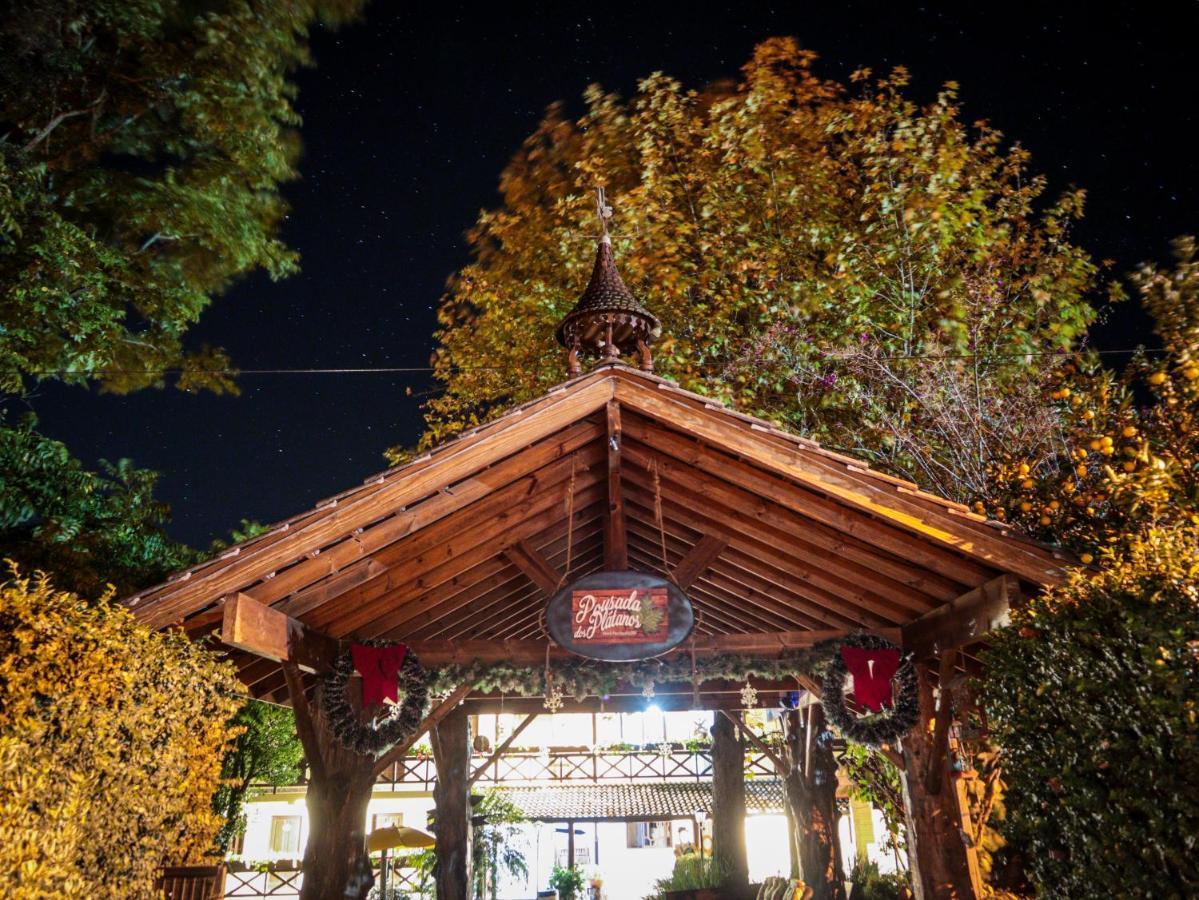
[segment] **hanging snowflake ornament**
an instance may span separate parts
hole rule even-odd
[[[653,680],[648,680],[642,690],[642,696],[647,699],[651,699],[655,697],[655,685]]]
[[[741,703],[743,708],[756,708],[758,701],[758,692],[747,680],[740,692]]]
[[[544,700],[544,706],[546,710],[552,714],[557,712],[563,707],[564,703],[562,692],[554,684],[547,689]]]

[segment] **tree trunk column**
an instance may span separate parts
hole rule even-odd
[[[712,758],[713,793],[712,844],[712,856],[723,864],[731,875],[725,884],[733,889],[748,886],[748,869],[745,830],[744,754],[733,723],[726,716],[716,713],[713,731]]]
[[[301,900],[326,900],[330,898],[365,898],[372,882],[371,870],[366,847],[366,814],[375,781],[372,758],[344,750],[326,756],[331,764],[323,778],[313,778],[307,786],[306,803],[309,815],[309,832],[302,865],[303,874]]]
[[[436,838],[436,852],[435,887],[438,900],[469,900],[471,857],[469,783],[471,750],[468,718],[464,709],[460,708],[447,716],[431,730],[430,736],[437,773],[433,794],[435,809],[433,830]]]
[[[789,814],[795,825],[792,841],[799,863],[801,877],[813,890],[815,900],[844,900],[845,877],[841,860],[836,802],[837,762],[832,750],[831,737],[825,722],[823,707],[817,702],[806,709],[806,727],[800,727],[799,712],[789,712],[784,719],[785,737],[785,761],[788,767],[783,783]]]
[[[343,746],[332,733],[319,691],[315,705],[308,701],[304,676],[294,664],[284,663],[284,672],[296,719],[296,724],[310,774],[306,794],[309,826],[302,864],[301,900],[361,900],[366,897],[373,881],[366,845],[366,813],[375,782],[373,757],[359,754]]]
[[[974,900],[978,895],[972,879],[968,849],[963,839],[961,815],[958,807],[956,786],[951,782],[948,761],[943,757],[931,785],[928,781],[930,761],[936,752],[932,727],[936,712],[929,669],[923,665],[917,665],[920,721],[902,740],[904,767],[901,771],[907,828],[906,841],[915,900]]]

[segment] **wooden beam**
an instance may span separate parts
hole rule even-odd
[[[576,508],[599,499],[603,478],[591,469],[603,461],[602,447],[597,443],[577,451],[571,458],[556,460],[526,478],[495,491],[475,503],[376,552],[372,559],[384,567],[382,574],[345,587],[341,583],[347,576],[342,572],[316,583],[283,601],[280,608],[296,617],[311,610],[312,618],[304,614],[305,620],[316,624],[324,617],[337,618],[349,606],[354,612],[352,620],[329,632],[341,634],[356,630],[387,595],[400,591],[405,598],[441,582],[433,580],[444,572],[448,578],[483,560],[495,557],[520,538],[562,521],[561,491],[556,487],[570,480],[572,470],[577,471]],[[257,597],[263,584],[248,592]]]
[[[527,539],[523,539],[504,551],[504,556],[524,574],[548,597],[554,596],[562,582],[562,576]]]
[[[505,662],[515,665],[539,665],[545,662],[547,642],[543,639],[512,640],[436,638],[408,642],[409,647],[426,666],[439,666],[451,664]],[[699,635],[694,636],[694,649],[698,657],[730,653],[759,656],[775,655],[794,649],[810,647],[822,642],[846,637],[853,632],[848,629],[821,629],[823,630]],[[884,628],[871,631],[894,642],[899,641],[899,628]],[[551,659],[573,659],[573,655],[559,647],[550,644]],[[675,649],[674,654],[690,653],[691,647],[689,643],[686,648]]]
[[[282,540],[249,542],[229,564],[205,567],[193,574],[127,600],[126,605],[149,627],[164,627],[211,603],[214,598],[241,590],[255,582],[385,516],[508,457],[603,408],[614,393],[614,381],[606,371],[577,381],[568,392],[557,391],[450,442],[425,461],[418,461],[387,478],[377,490],[361,490],[341,500],[333,511],[298,527]]]
[[[747,461],[826,495],[851,510],[885,522],[936,545],[949,548],[1041,584],[1059,584],[1064,578],[1067,565],[1050,551],[1005,534],[964,512],[952,510],[932,497],[920,495],[862,467],[859,462],[789,442],[780,434],[776,440],[764,426],[755,431],[731,414],[720,415],[692,405],[677,393],[627,378],[619,378],[614,396],[623,403],[717,446],[732,448]]]
[[[260,603],[247,595],[238,592],[224,603],[221,640],[227,645],[269,660],[292,663],[301,670],[312,673],[326,673],[332,666],[339,652],[338,642],[333,638],[313,629],[279,611]]]
[[[477,767],[469,779],[468,784],[473,785],[481,777],[488,767],[495,763],[499,758],[513,743],[518,736],[538,717],[538,713],[534,712],[528,714],[516,727],[510,735],[500,744],[486,761]]]
[[[750,742],[771,761],[780,777],[786,777],[787,771],[785,764],[775,751],[758,736],[745,722],[743,716],[739,713],[721,709],[720,714],[731,720],[741,731]]]
[[[328,584],[333,577],[349,579],[342,589],[348,589],[356,578],[365,581],[377,574],[369,571],[364,578],[353,570],[372,561],[386,568],[395,563],[401,541],[409,547],[418,534],[469,506],[471,521],[485,521],[534,492],[547,489],[568,477],[579,451],[594,443],[598,449],[604,432],[597,422],[584,420],[466,479],[450,485],[404,509],[401,513],[387,517],[340,542],[258,584],[247,592],[264,602],[272,602],[295,594],[314,584]]]
[[[845,532],[820,523],[805,512],[811,502],[833,503],[806,490],[784,483],[717,451],[689,443],[685,437],[663,435],[629,415],[625,424],[625,459],[631,473],[655,462],[666,486],[664,499],[675,503],[675,512],[667,514],[701,532],[727,534],[732,545],[741,544],[758,556],[765,549],[804,564],[807,569],[831,574],[842,585],[875,594],[918,614],[958,596],[965,587],[985,579],[990,570],[945,551],[931,552],[915,538],[910,539],[901,556],[889,546],[878,546],[850,533],[856,521],[845,513]],[[939,567],[948,562],[954,578],[922,566],[927,562]]]
[[[731,452],[657,426],[651,419],[640,417],[625,407],[624,428],[627,452],[635,440],[656,453],[674,461],[683,484],[689,477],[697,489],[735,509],[744,509],[758,519],[785,529],[790,518],[792,539],[824,552],[827,558],[855,562],[858,572],[875,574],[945,600],[960,592],[960,585],[977,583],[989,570],[985,565],[859,514],[810,489],[748,464]],[[793,516],[779,516],[784,509]]]
[[[952,717],[952,693],[948,685],[956,665],[957,651],[951,649],[941,656],[938,675],[939,691],[939,699],[934,721],[934,730],[932,748],[925,777],[925,788],[928,793],[935,795],[939,793],[943,782],[948,748],[948,735]]]
[[[605,568],[610,571],[623,571],[628,569],[627,540],[621,479],[621,461],[623,437],[619,402],[610,399],[606,407],[607,429],[607,478],[608,500],[605,512],[604,538]]]
[[[927,613],[903,628],[903,646],[920,657],[927,657],[958,649],[980,639],[993,630],[1007,623],[1011,604],[1019,593],[1019,581],[1010,575],[1001,575],[977,587],[944,605]]]
[[[457,687],[448,697],[435,707],[406,740],[394,746],[375,761],[374,772],[376,777],[384,772],[396,761],[404,756],[408,751],[426,732],[452,713],[473,689],[473,684],[468,682]]]
[[[678,586],[685,590],[693,583],[724,550],[728,543],[727,539],[713,535],[704,535],[678,564],[672,573],[673,579]]]

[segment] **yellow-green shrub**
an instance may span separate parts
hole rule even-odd
[[[107,602],[92,605],[72,594],[54,591],[46,580],[16,576],[0,587],[0,895],[9,898],[76,897],[150,897],[158,868],[164,863],[198,862],[210,849],[220,822],[210,804],[219,782],[222,751],[231,737],[229,719],[241,703],[232,667],[179,633],[150,631],[121,608]]]

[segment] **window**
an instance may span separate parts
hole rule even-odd
[[[302,817],[298,816],[275,816],[271,817],[270,849],[273,854],[299,856],[301,852],[301,839]]]
[[[402,826],[404,817],[402,812],[397,812],[393,813],[381,813],[372,815],[371,833],[386,828],[394,826],[398,827]]]
[[[656,822],[627,822],[627,848],[645,848],[649,847],[668,848],[673,846],[671,824],[667,821],[660,821]]]

